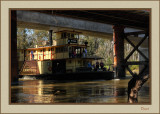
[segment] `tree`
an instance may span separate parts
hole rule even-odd
[[[17,33],[17,48],[20,49],[25,49],[29,47],[28,38],[29,40],[27,33],[27,29],[25,28],[21,29],[23,28],[18,28]]]
[[[42,41],[44,41],[48,40],[49,36],[49,35],[48,31],[42,30],[38,30],[23,28],[18,28],[17,33],[17,48],[19,49],[23,49],[32,48],[36,46],[34,45],[41,45],[42,43]]]
[[[81,38],[85,41],[89,42],[88,43],[88,47],[89,45],[88,50],[88,55],[91,56],[96,55],[101,57],[105,59],[101,60],[105,63],[104,64],[112,64],[113,62],[113,45],[112,41],[106,39],[98,38],[90,36],[82,36]],[[108,59],[110,60],[109,63],[108,63]]]
[[[34,30],[34,32],[33,36],[35,39],[35,43],[36,45],[41,46],[43,41],[47,41],[49,38],[49,32],[48,31],[40,30]]]
[[[132,79],[129,81],[128,86],[128,103],[137,103],[138,101],[138,93],[141,88],[145,82],[149,79],[149,75],[140,75],[134,74]]]

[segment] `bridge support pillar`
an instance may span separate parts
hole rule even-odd
[[[121,25],[114,25],[113,28],[113,35],[114,47],[113,51],[114,49],[114,66],[115,74],[115,78],[118,78],[125,77],[125,73],[124,58],[124,27]]]
[[[54,30],[49,30],[49,45],[52,46],[52,41],[53,43],[52,38],[52,31]]]
[[[11,69],[10,73],[11,77],[11,83],[14,83],[18,81],[18,68],[17,53],[17,15],[15,10],[12,10],[11,13],[11,42],[10,40],[11,44],[10,47],[11,51],[10,55],[11,53],[11,60],[10,58],[11,62],[10,61],[11,64]]]

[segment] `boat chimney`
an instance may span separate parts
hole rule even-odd
[[[49,30],[49,45],[52,46],[52,31],[54,30]]]

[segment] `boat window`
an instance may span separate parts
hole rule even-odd
[[[64,38],[66,38],[66,32],[63,32],[61,35],[62,40]]]
[[[71,37],[72,38],[74,38],[74,34],[72,32]]]
[[[63,52],[64,51],[64,47],[61,47],[61,51],[59,52]]]
[[[85,67],[87,63],[84,59],[83,64]]]
[[[70,60],[67,62],[72,63],[72,61]]]
[[[61,39],[65,38],[64,37],[64,33],[61,33]]]
[[[80,54],[80,48],[78,48],[77,50],[76,48],[76,53],[79,54]]]
[[[54,48],[51,48],[51,51],[54,51]]]
[[[68,47],[64,47],[64,52],[68,51]]]
[[[66,38],[66,31],[64,34],[64,38]]]
[[[67,38],[70,38],[70,33],[67,33]]]
[[[61,48],[58,48],[58,52],[60,53],[61,52]]]
[[[81,61],[79,59],[78,64],[81,64]]]
[[[39,51],[42,52],[42,50]]]
[[[56,53],[60,52],[59,51],[59,48],[56,48]]]
[[[77,38],[78,40],[79,36],[78,34],[77,34],[75,34],[75,38]]]
[[[58,47],[60,48],[56,48],[56,53],[60,53],[65,52],[68,50],[68,47]]]
[[[59,49],[60,54],[61,53],[63,49],[62,48],[61,46]]]

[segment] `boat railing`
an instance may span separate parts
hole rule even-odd
[[[67,73],[78,72],[90,72],[94,70],[90,67],[80,66],[67,66],[66,71]]]
[[[78,53],[79,54],[75,53],[77,54],[71,53],[69,53],[69,58],[82,58],[84,56],[82,54]]]
[[[70,39],[72,38],[66,38],[64,39],[59,39],[53,40],[53,46],[55,46],[67,44],[81,44],[82,45],[83,44],[84,46],[84,41],[85,43],[84,39],[80,39],[74,38]]]
[[[76,72],[89,72],[93,71],[92,68],[93,67],[77,67],[76,70]]]
[[[67,66],[66,71],[66,73],[70,73],[75,72],[75,66]]]
[[[24,56],[20,56],[18,57],[19,59],[18,58],[19,62],[21,60],[53,60],[54,59],[54,55],[56,54],[52,53],[54,54],[48,53],[50,54],[29,54],[25,55],[25,58]],[[20,58],[21,58],[22,59],[20,59]]]

